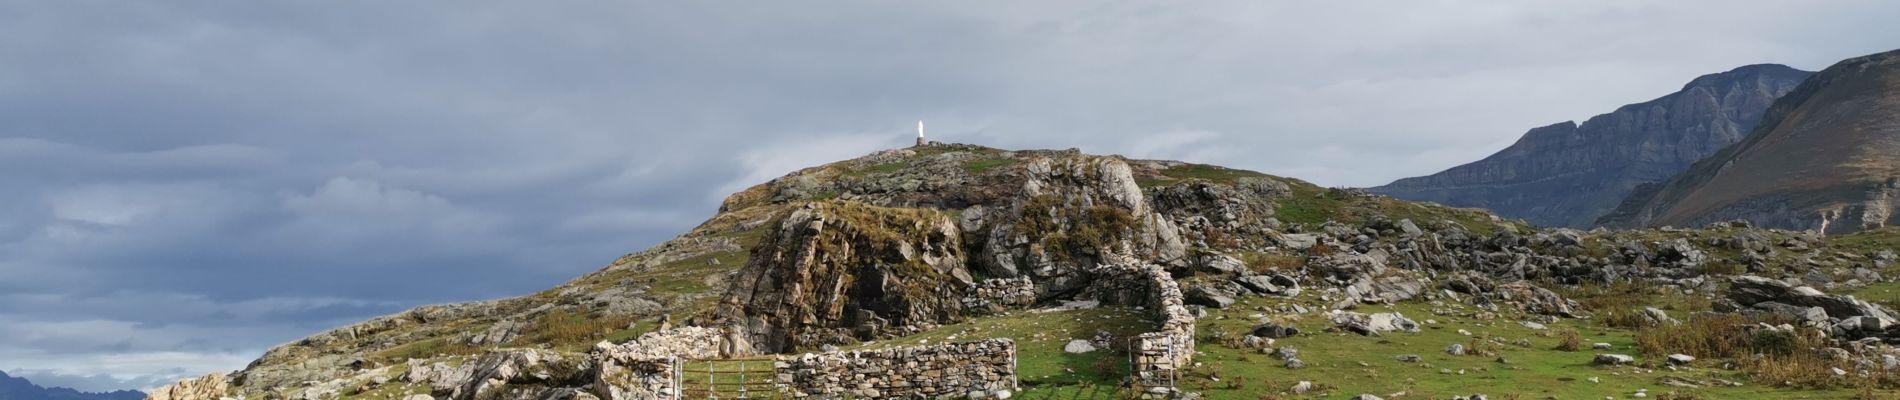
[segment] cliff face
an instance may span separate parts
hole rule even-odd
[[[964,263],[959,231],[947,216],[934,210],[886,208],[841,201],[813,202],[788,214],[758,247],[726,293],[722,313],[748,327],[753,345],[776,353],[828,343],[844,343],[852,338],[875,339],[893,330],[926,327],[961,315],[959,300],[975,283]]]
[[[1900,195],[1900,50],[1841,61],[1814,76],[1772,106],[1755,132],[1742,141],[1698,163],[1669,181],[1647,187],[1627,199],[1615,212],[1602,218],[1603,225],[1623,227],[1662,225],[1688,226],[1741,218],[1769,228],[1812,229],[1835,233],[1875,228],[1895,223],[1896,195]]]
[[[1628,105],[1578,124],[1566,122],[1529,130],[1517,143],[1482,160],[1423,177],[1407,178],[1367,190],[1403,199],[1429,201],[1455,206],[1487,208],[1502,216],[1520,218],[1542,226],[1587,227],[1618,204],[1636,185],[1668,179],[1688,166],[1741,139],[1756,126],[1771,103],[1808,77],[1811,73],[1779,65],[1749,65],[1726,72],[1702,76],[1685,85],[1680,91],[1643,103]]]

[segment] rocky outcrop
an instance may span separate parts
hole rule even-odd
[[[960,317],[964,298],[975,282],[966,268],[958,229],[947,216],[932,210],[883,208],[851,202],[815,202],[791,212],[755,249],[748,265],[734,278],[721,305],[721,319],[745,326],[754,344],[769,352],[789,352],[799,347],[843,343],[914,332]]]
[[[1720,73],[1702,76],[1685,85],[1680,91],[1643,103],[1628,105],[1580,123],[1564,122],[1530,130],[1514,144],[1482,160],[1452,168],[1433,175],[1403,179],[1367,190],[1403,199],[1429,201],[1455,206],[1486,208],[1502,216],[1524,219],[1542,226],[1586,227],[1616,207],[1637,185],[1665,180],[1726,146],[1738,142],[1757,125],[1772,102],[1794,88],[1811,73],[1779,65],[1751,65]]]
[[[1186,250],[1177,225],[1156,213],[1138,184],[1128,163],[1118,159],[1095,157],[1070,157],[1065,158],[1039,158],[1026,163],[1019,196],[1002,205],[965,210],[966,218],[980,218],[986,230],[977,264],[990,275],[1002,277],[1029,276],[1039,282],[1045,293],[1067,292],[1086,284],[1085,270],[1121,259],[1146,260],[1167,263],[1185,263]]]
[[[1878,337],[1900,342],[1900,321],[1896,321],[1895,314],[1881,306],[1847,296],[1831,296],[1811,287],[1794,285],[1786,282],[1755,276],[1743,276],[1732,279],[1725,299],[1736,305],[1762,311],[1787,314],[1797,320],[1810,322],[1820,328],[1829,329],[1836,335],[1850,340],[1868,337]]]
[[[1700,226],[1718,221],[1747,220],[1760,227],[1842,233],[1896,224],[1895,195],[1900,193],[1900,50],[1844,60],[1816,74],[1770,107],[1757,129],[1745,139],[1697,163],[1672,179],[1635,191],[1617,209],[1598,222],[1613,227],[1670,226]]]
[[[216,400],[229,397],[230,380],[225,374],[213,373],[199,378],[181,381],[171,385],[163,386],[153,391],[146,396],[146,400]]]

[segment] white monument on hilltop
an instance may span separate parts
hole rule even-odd
[[[915,145],[918,146],[923,146],[927,143],[924,132],[924,127],[923,123],[920,119],[917,126],[917,137]]]

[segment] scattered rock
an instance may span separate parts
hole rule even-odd
[[[1667,356],[1667,362],[1673,365],[1685,365],[1692,362],[1697,358],[1684,354],[1671,354]]]
[[[1097,350],[1097,348],[1087,340],[1076,339],[1068,342],[1064,347],[1064,352],[1074,354],[1089,353]]]
[[[1396,312],[1369,314],[1371,315],[1352,312],[1336,311],[1332,316],[1332,320],[1336,327],[1341,330],[1367,336],[1378,336],[1381,332],[1396,331],[1417,332],[1421,329],[1417,323]]]
[[[1620,365],[1633,363],[1635,361],[1634,357],[1620,354],[1597,354],[1593,360],[1593,364],[1600,365]]]
[[[1214,291],[1205,287],[1195,287],[1185,291],[1185,301],[1189,304],[1199,305],[1211,308],[1224,308],[1233,304],[1236,301],[1230,295]]]

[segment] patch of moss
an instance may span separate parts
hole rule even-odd
[[[853,177],[858,177],[887,174],[900,171],[907,167],[909,163],[901,162],[895,162],[848,169],[842,175]]]

